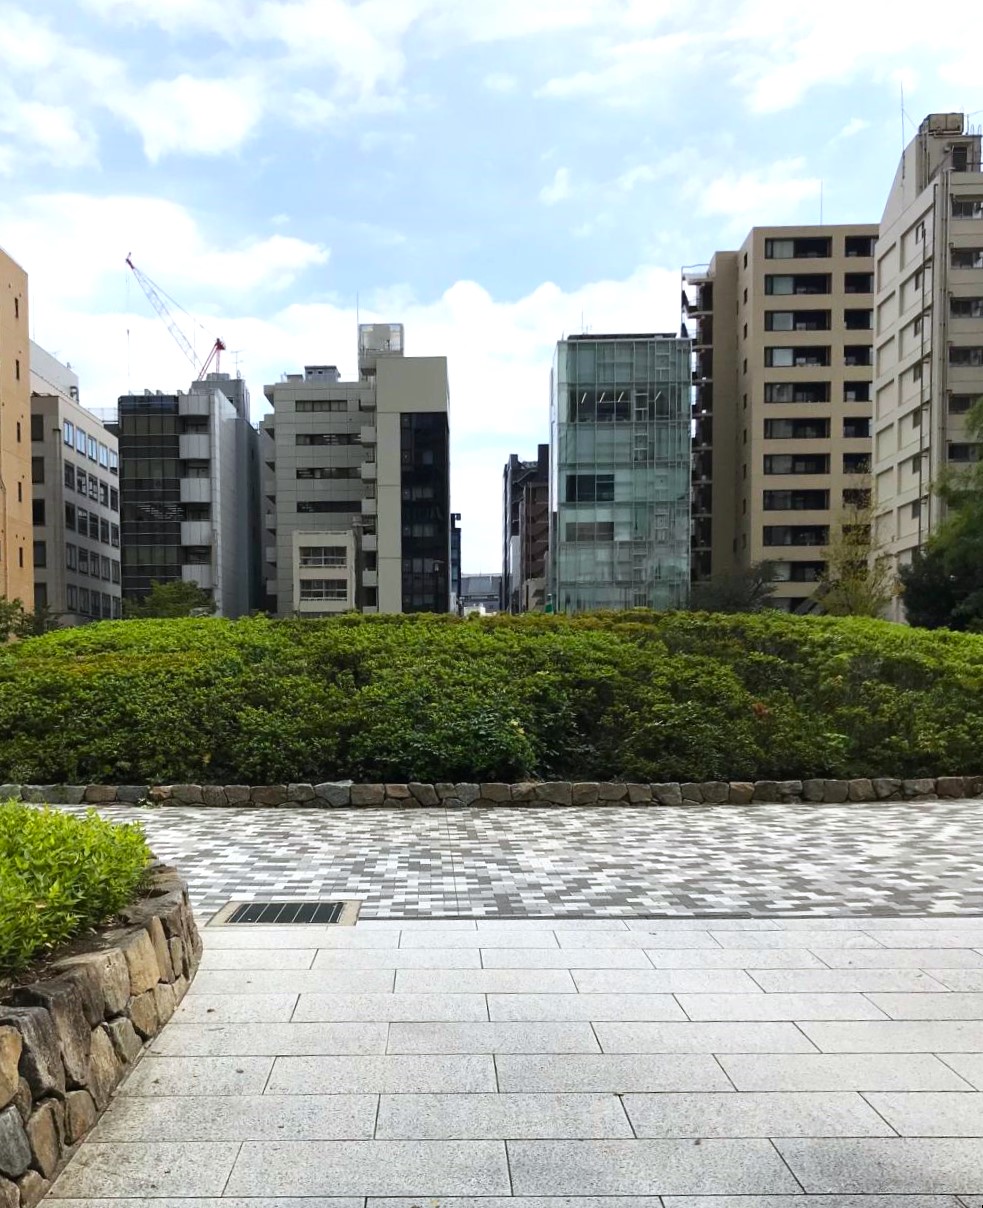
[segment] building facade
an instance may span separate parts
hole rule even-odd
[[[691,344],[672,335],[577,335],[558,342],[551,380],[550,497],[551,525],[550,593],[557,612],[644,607],[663,609],[681,606],[687,598],[690,573],[690,436]]]
[[[694,337],[693,577],[705,579],[770,562],[777,578],[774,605],[788,611],[805,609],[824,570],[831,533],[867,508],[871,489],[872,352],[875,224],[754,228],[738,252],[718,252],[708,268],[684,273],[685,320]]]
[[[166,394],[149,392],[121,397],[116,425],[122,470],[123,597],[138,601],[148,593],[154,580],[163,583],[181,580],[194,583],[212,595],[218,615],[236,618],[260,606],[259,491],[259,439],[248,418],[248,393],[242,380],[215,373],[193,383],[189,391]]]
[[[23,269],[0,249],[0,596],[12,600],[19,599],[27,610],[31,608],[34,594],[32,555],[33,543],[30,419],[30,385],[28,305],[28,278]]]
[[[58,613],[58,625],[69,626],[100,619],[117,619],[122,616],[120,499],[118,446],[116,437],[79,401],[79,385],[76,373],[31,342],[31,469],[34,516],[34,607]]]
[[[460,609],[462,615],[478,612],[483,615],[490,615],[499,612],[502,592],[502,576],[494,574],[462,574]]]
[[[335,366],[311,366],[264,389],[274,411],[261,422],[265,520],[268,607],[280,615],[323,615],[355,609],[367,612],[447,612],[450,606],[451,546],[447,363],[444,357],[405,357],[402,325],[366,324],[359,326],[359,369],[357,381],[343,382]]]
[[[545,604],[549,542],[549,444],[540,444],[535,460],[525,461],[512,454],[503,470],[503,557],[501,610],[513,613],[542,609]]]
[[[978,459],[978,449],[966,430],[966,414],[983,393],[983,179],[980,132],[970,130],[962,113],[929,114],[905,150],[883,213],[877,250],[875,313],[875,352],[874,469],[877,539],[899,567],[905,565],[938,527],[946,511],[935,490],[946,470]],[[893,605],[893,619],[904,619],[899,599]]]

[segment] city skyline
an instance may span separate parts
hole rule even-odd
[[[739,242],[752,225],[819,221],[879,221],[901,145],[900,91],[904,86],[907,139],[926,112],[961,108],[978,125],[983,98],[968,56],[983,17],[964,13],[959,41],[898,14],[888,30],[876,14],[830,4],[821,14],[777,11],[761,3],[708,4],[697,14],[614,0],[462,6],[443,0],[348,4],[81,1],[34,15],[22,4],[6,5],[0,52],[7,104],[0,132],[0,245],[30,273],[33,338],[80,373],[83,404],[111,407],[121,393],[185,385],[189,367],[124,267],[127,253],[229,348],[221,368],[245,376],[260,417],[263,384],[311,363],[336,362],[346,378],[354,372],[352,346],[356,320],[405,323],[410,355],[447,355],[451,388],[452,508],[462,514],[464,572],[494,571],[500,562],[499,476],[510,453],[530,458],[548,430],[549,365],[557,339],[583,331],[671,331],[678,323],[679,268]]]

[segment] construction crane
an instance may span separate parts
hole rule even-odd
[[[148,300],[165,324],[175,341],[196,370],[198,370],[196,380],[202,381],[214,362],[215,371],[220,370],[220,353],[226,350],[226,345],[220,338],[216,338],[206,359],[199,369],[197,357],[194,348],[175,320],[164,300],[162,292],[133,262],[130,254],[128,254],[125,263],[133,273]]]

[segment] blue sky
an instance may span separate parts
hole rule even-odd
[[[901,89],[912,128],[928,111],[962,109],[983,122],[983,80],[978,69],[983,7],[964,6],[956,24],[925,22],[923,5],[879,0],[793,5],[781,0],[707,0],[696,6],[650,0],[0,0],[0,244],[29,271],[34,339],[79,371],[85,403],[105,407],[127,389],[186,387],[191,369],[122,266],[126,253],[237,355],[258,416],[265,407],[261,386],[309,363],[337,363],[347,377],[354,372],[356,295],[363,319],[404,322],[408,353],[448,355],[452,394],[453,506],[463,513],[465,570],[496,570],[500,554],[500,468],[511,451],[529,457],[546,437],[549,369],[555,339],[578,330],[674,330],[678,326],[679,267],[738,244],[754,223],[817,221],[837,222],[878,220],[902,141]]]

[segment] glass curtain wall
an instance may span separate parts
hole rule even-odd
[[[551,383],[551,507],[554,537],[550,585],[558,612],[639,607],[666,609],[685,604],[689,580],[690,540],[690,342],[669,336],[579,336],[558,343]]]

